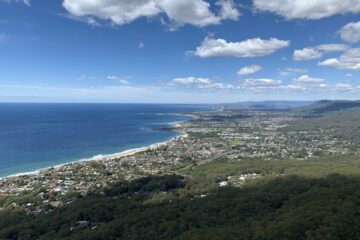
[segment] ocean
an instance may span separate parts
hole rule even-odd
[[[181,113],[190,113],[196,111],[202,111],[206,107],[195,105],[174,105],[142,104],[36,104],[0,103],[0,177],[32,171],[61,164],[80,160],[101,158],[101,156],[118,153],[127,150],[166,141],[179,135],[179,133],[163,129],[169,127],[173,123],[190,119],[191,117],[175,115]]]

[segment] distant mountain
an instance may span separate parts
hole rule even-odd
[[[249,101],[247,102],[242,102],[227,104],[223,104],[222,107],[226,109],[255,109],[259,110],[284,109],[290,109],[302,107],[313,104],[315,102],[313,101],[258,101],[260,102],[253,101]]]
[[[296,111],[301,111],[306,113],[315,114],[320,114],[339,111],[344,110],[355,108],[360,108],[360,102],[359,100],[355,101],[343,100],[321,100],[310,105],[306,106],[296,109]]]

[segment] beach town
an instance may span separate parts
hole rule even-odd
[[[193,113],[196,117],[191,120],[174,125],[171,130],[181,132],[180,136],[163,143],[154,144],[150,146],[126,151],[122,153],[106,156],[95,160],[70,163],[44,169],[31,173],[6,177],[0,180],[0,208],[23,208],[29,213],[36,213],[71,203],[91,192],[100,192],[107,187],[121,181],[131,181],[138,178],[151,175],[162,175],[178,173],[181,169],[198,166],[216,159],[222,158],[234,162],[246,159],[273,161],[284,159],[304,160],[314,158],[328,154],[346,154],[351,150],[353,154],[357,154],[355,142],[339,138],[334,129],[325,127],[315,131],[297,130],[292,127],[296,122],[297,116],[289,113],[269,113],[262,111],[232,111],[221,110],[211,112]],[[220,188],[228,185],[240,186],[248,180],[261,177],[267,173],[255,172],[249,172],[236,176],[231,176],[218,182]]]

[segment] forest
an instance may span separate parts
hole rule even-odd
[[[187,182],[180,176],[146,177],[130,183],[124,182],[108,189],[102,193],[92,194],[70,205],[55,209],[47,214],[41,214],[35,217],[20,212],[2,211],[0,215],[0,239],[87,239],[101,239],[105,240],[126,239],[358,239],[360,231],[360,178],[333,174],[323,178],[309,178],[297,176],[280,177],[269,181],[242,188],[225,187],[210,191],[205,197],[181,197],[176,193],[180,189],[187,188]],[[151,201],[159,192],[169,195],[161,200]]]

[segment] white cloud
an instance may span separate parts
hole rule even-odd
[[[159,4],[162,10],[166,13],[170,20],[174,22],[177,25],[190,24],[201,27],[214,24],[219,24],[222,18],[217,17],[210,9],[210,4],[202,0],[185,0],[181,1],[167,0],[160,0]]]
[[[305,90],[305,87],[297,84],[290,84],[288,85],[282,85],[277,88],[278,91],[289,92],[301,92]]]
[[[261,70],[262,68],[261,66],[257,65],[248,65],[250,66],[246,66],[240,69],[237,73],[239,75],[250,75],[255,73]]]
[[[173,81],[174,84],[185,85],[207,85],[211,83],[211,81],[207,78],[202,78],[189,77],[185,78],[175,78]]]
[[[359,0],[253,0],[254,6],[256,10],[263,11],[269,11],[284,17],[288,19],[312,19],[314,20],[339,14],[352,13],[360,13],[360,5]]]
[[[133,1],[131,0],[118,1],[108,0],[91,0],[93,1],[85,0],[64,0],[63,4],[64,8],[72,14],[79,17],[92,15],[102,19],[109,19],[115,23],[120,25],[131,22],[140,17],[149,17],[154,16],[160,13],[161,11],[158,5],[154,1],[144,0]]]
[[[215,57],[257,57],[262,56],[269,55],[280,49],[288,47],[290,45],[290,41],[286,41],[275,38],[270,38],[269,40],[265,40],[258,38],[249,39],[241,42],[228,42],[223,39],[214,39],[211,37],[206,37],[199,47],[198,46],[194,54],[202,58]]]
[[[145,44],[144,43],[140,41],[138,47],[141,48],[145,48]]]
[[[171,86],[177,86],[189,88],[209,89],[234,89],[234,86],[231,84],[225,84],[217,82],[216,82],[207,78],[185,77],[187,78],[176,78],[169,82],[168,85]]]
[[[15,2],[21,2],[29,6],[31,5],[31,1],[29,0],[0,0],[0,4],[2,2],[8,3]]]
[[[321,44],[323,45],[319,45],[315,47],[316,49],[324,52],[325,53],[334,52],[338,52],[347,50],[349,47],[347,45],[343,44]]]
[[[286,68],[285,71],[292,72],[307,72],[308,70],[309,69],[300,68],[296,68],[288,67],[290,68]]]
[[[181,87],[186,89],[209,90],[219,91],[220,92],[224,90],[232,90],[226,92],[233,93],[240,92],[246,94],[253,93],[260,94],[276,94],[274,96],[278,96],[277,94],[295,94],[303,94],[311,96],[321,96],[329,94],[350,93],[360,93],[360,86],[358,86],[347,83],[340,82],[332,84],[328,83],[325,79],[321,78],[312,77],[308,75],[303,75],[294,79],[293,79],[291,83],[285,84],[283,81],[269,78],[251,78],[240,81],[238,84],[225,84],[214,81],[208,78],[197,78],[193,77],[183,78],[176,78],[168,83],[167,85],[173,87]],[[199,94],[204,91],[198,91]]]
[[[166,14],[169,18],[175,25],[179,25],[190,24],[201,27],[221,23],[222,20],[229,19],[234,20],[238,20],[240,14],[233,1],[231,0],[220,0],[215,3],[220,7],[219,15],[216,15],[211,11],[209,3],[203,0],[157,0],[160,7]]]
[[[221,10],[220,11],[220,15],[222,19],[225,19],[238,20],[241,14],[240,13],[238,9],[237,9],[233,0],[218,0],[220,1],[216,2],[216,5],[220,6]]]
[[[249,91],[267,94],[276,93],[274,94],[286,93],[290,92],[294,94],[313,94],[320,95],[346,93],[360,93],[360,86],[358,86],[346,83],[342,83],[328,84],[326,80],[321,78],[317,78],[311,77],[307,75],[304,75],[295,79],[289,84],[283,84],[281,80],[265,79],[249,79],[244,81],[237,89],[248,92]]]
[[[113,80],[118,82],[122,84],[128,84],[130,83],[129,79],[133,77],[122,77],[118,76],[110,75],[105,78],[108,80]]]
[[[339,83],[335,85],[334,90],[338,92],[359,92],[359,86],[354,86],[350,84],[343,83]]]
[[[355,22],[349,23],[341,28],[339,31],[340,35],[343,40],[347,42],[354,43],[360,41],[360,20],[359,22]]]
[[[353,48],[346,51],[338,58],[331,58],[319,63],[320,66],[326,66],[340,69],[360,71],[360,48]]]
[[[231,0],[220,0],[215,3],[219,8],[219,14],[212,12],[210,3],[204,0],[128,0],[117,1],[111,0],[64,0],[63,5],[68,12],[78,17],[94,16],[101,19],[110,20],[117,25],[121,25],[129,23],[143,17],[152,17],[157,16],[162,13],[166,15],[171,23],[176,26],[181,26],[185,24],[191,24],[200,27],[216,24],[220,24],[222,20],[230,19],[235,20],[239,19],[240,14],[233,1]]]
[[[285,84],[280,80],[276,80],[267,78],[261,79],[248,79],[240,83],[240,85],[235,88],[244,91],[248,91],[266,93],[286,93],[291,92],[295,94],[325,94],[332,93],[336,94],[340,92],[360,92],[360,87],[345,83],[328,84],[326,80],[322,78],[318,78],[312,77],[308,75],[303,75],[294,79],[290,84]]]
[[[310,47],[299,50],[295,50],[293,54],[293,59],[297,61],[301,61],[319,59],[326,53],[332,52],[343,51],[347,50],[349,48],[347,45],[341,44],[324,44],[313,47]]]
[[[308,93],[317,93],[322,92],[326,93],[332,90],[333,86],[329,85],[325,79],[321,78],[317,78],[311,77],[308,75],[303,75],[299,77],[294,79],[293,80],[290,84],[286,85],[282,85],[277,87],[276,90],[286,92],[294,92],[301,93],[299,92]]]
[[[102,25],[97,19],[92,16],[87,16],[82,17],[73,15],[66,13],[58,13],[57,15],[61,17],[80,22],[85,23],[93,27],[101,27]]]
[[[323,55],[323,53],[315,49],[311,48],[305,48],[301,50],[295,50],[293,54],[293,59],[297,61],[301,61],[317,59],[321,58]]]
[[[94,27],[100,27],[101,25],[98,21],[91,17],[87,17],[89,18],[84,19],[86,23]]]
[[[178,87],[187,89],[208,90],[220,91],[227,90],[232,90],[230,92],[256,93],[273,94],[288,93],[290,92],[296,94],[327,94],[331,93],[336,94],[343,92],[356,93],[360,92],[360,86],[356,86],[346,83],[339,82],[334,84],[329,84],[325,79],[312,77],[308,75],[303,75],[294,79],[293,79],[291,83],[285,85],[283,81],[269,78],[247,79],[241,81],[237,84],[225,84],[214,81],[208,78],[198,78],[194,77],[176,78],[171,81],[167,82],[167,86],[174,87]],[[202,91],[198,91],[199,95]]]
[[[246,79],[243,83],[242,85],[246,87],[257,87],[255,88],[261,87],[259,88],[268,87],[276,87],[281,85],[282,83],[282,81],[280,80],[276,80],[264,78],[265,79]]]
[[[285,71],[287,72],[302,73],[308,72],[308,69],[300,68],[296,68],[288,67],[290,68],[286,68]]]
[[[300,68],[295,68],[289,67],[284,70],[281,70],[280,72],[281,76],[285,76],[290,74],[293,73],[304,73],[308,72],[308,69]]]
[[[326,99],[330,98],[345,99],[358,99],[360,91],[360,87],[356,85],[352,85],[344,83],[339,83],[323,88],[311,88],[307,89],[301,86],[293,85],[283,85],[271,88],[241,88],[231,91],[223,91],[219,90],[209,91],[190,91],[187,89],[182,89],[165,87],[147,86],[130,86],[126,85],[77,88],[73,88],[60,86],[51,86],[43,85],[39,86],[31,85],[0,85],[0,101],[8,101],[17,102],[21,101],[36,102],[94,102],[98,103],[102,102],[141,103],[149,102],[160,103],[213,103],[246,101],[250,99],[263,100],[276,99],[280,100],[289,99],[295,100],[300,98],[313,100],[316,99]]]
[[[315,78],[311,77],[308,75],[303,75],[293,80],[293,83],[297,85],[318,85],[323,86],[323,84],[326,84],[326,80],[321,78]]]

